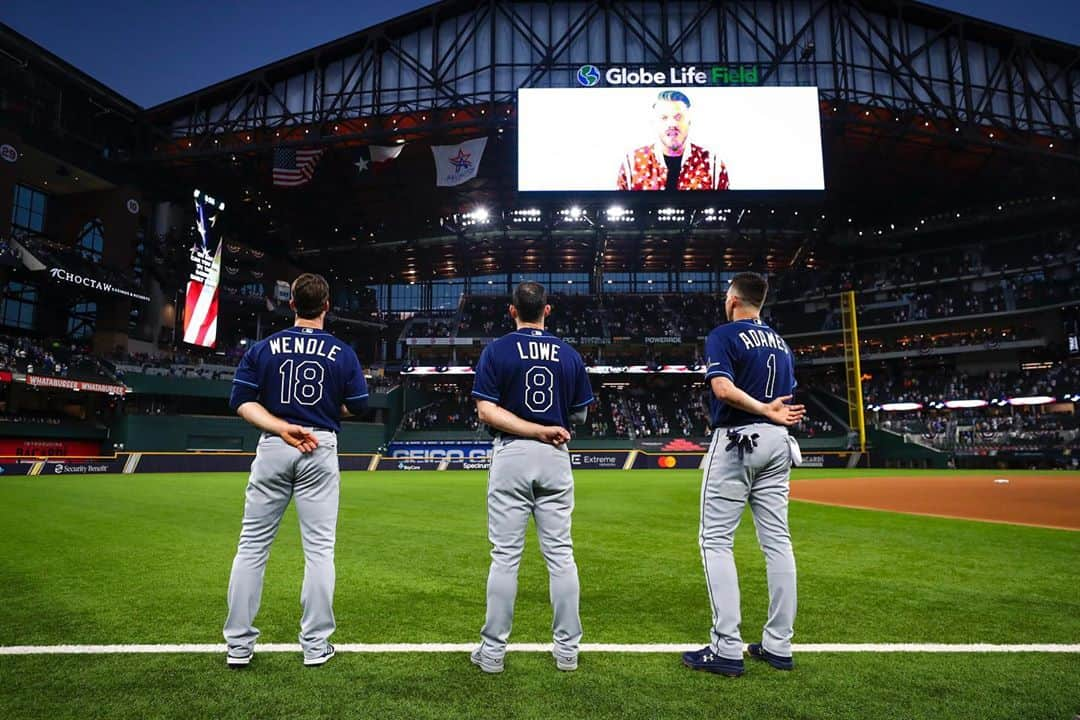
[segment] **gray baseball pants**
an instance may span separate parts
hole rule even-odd
[[[797,603],[795,563],[788,524],[788,505],[791,459],[786,428],[766,423],[757,423],[735,428],[715,429],[706,460],[701,495],[700,544],[712,611],[711,649],[720,657],[732,659],[743,657],[743,645],[739,630],[741,620],[738,578],[732,550],[735,534],[748,499],[752,512],[759,544],[765,556],[769,597],[768,619],[763,629],[762,643],[767,652],[786,657],[791,656],[791,643]]]
[[[504,656],[512,625],[517,586],[518,569],[523,551],[529,516],[534,517],[539,542],[549,573],[549,591],[554,617],[552,626],[555,652],[566,658],[576,658],[582,633],[579,611],[579,583],[571,539],[571,516],[574,505],[574,491],[570,457],[567,449],[524,438],[497,438],[494,444],[487,494],[489,540],[492,546],[488,580],[486,620],[481,632],[482,639],[481,654],[495,661]]]
[[[322,653],[335,627],[333,604],[335,581],[334,551],[339,500],[340,481],[336,433],[316,430],[319,446],[313,453],[303,454],[277,436],[264,433],[259,442],[247,485],[242,529],[228,587],[228,616],[223,630],[230,656],[245,656],[252,652],[260,631],[253,626],[260,604],[265,569],[273,541],[290,498],[295,500],[305,560],[305,570],[301,594],[302,614],[299,641],[306,656],[313,657]]]

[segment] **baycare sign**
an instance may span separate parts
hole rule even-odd
[[[611,66],[602,71],[598,66],[588,64],[580,67],[576,75],[577,83],[584,87],[594,87],[600,85],[602,80],[607,86],[620,87],[649,86],[704,86],[755,85],[759,83],[759,70],[757,66],[730,66],[720,65],[701,68],[694,66],[680,66],[657,70],[652,70],[642,67]]]

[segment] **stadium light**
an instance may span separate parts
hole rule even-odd
[[[892,403],[885,403],[880,406],[880,409],[889,412],[898,412],[919,410],[923,408],[923,404],[915,402],[896,402]]]
[[[1022,397],[1008,398],[1008,404],[1014,406],[1032,406],[1049,404],[1054,403],[1056,399],[1049,396],[1026,396]]]
[[[943,404],[946,408],[953,409],[978,408],[987,406],[989,403],[984,400],[972,399],[966,400],[953,400],[947,401]]]

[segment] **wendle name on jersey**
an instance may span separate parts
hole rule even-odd
[[[534,341],[527,342],[527,349],[523,347],[521,341],[515,343],[517,348],[520,359],[543,360],[549,360],[555,362],[560,362],[558,355],[559,347],[557,344],[553,344]]]
[[[341,346],[332,344],[327,349],[327,341],[314,337],[293,337],[283,336],[269,339],[269,344],[272,356],[283,353],[312,355],[325,358],[332,362],[336,362],[336,358]]]

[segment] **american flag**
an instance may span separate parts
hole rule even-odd
[[[200,195],[197,190],[195,200],[196,228],[201,240],[192,249],[191,259],[195,265],[189,279],[186,291],[184,319],[184,342],[204,347],[214,347],[216,343],[220,274],[222,254],[221,241],[217,242],[216,250],[210,256],[210,249],[217,236],[216,224],[225,205],[215,208],[213,201],[207,202],[206,195]]]
[[[206,279],[202,281],[192,279],[187,283],[184,322],[184,342],[204,347],[215,347],[218,319],[219,287],[221,260],[221,243],[219,242],[213,260],[212,268]]]
[[[315,167],[324,150],[309,148],[305,149],[275,148],[273,162],[273,185],[281,187],[296,187],[306,183],[313,177]]]

